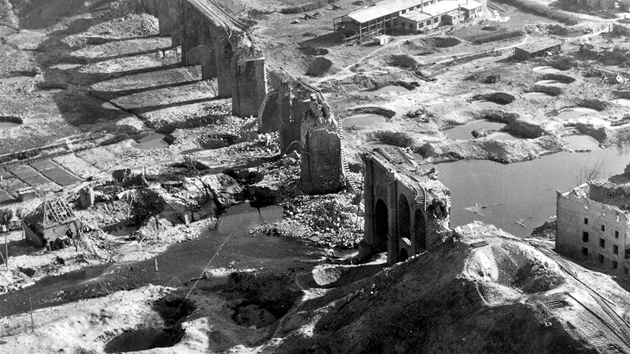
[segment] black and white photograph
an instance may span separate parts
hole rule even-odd
[[[630,0],[0,0],[0,354],[214,353],[249,354],[630,354]]]

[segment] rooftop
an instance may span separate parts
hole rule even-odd
[[[468,10],[476,9],[477,8],[482,6],[482,4],[478,2],[470,0],[468,1],[465,2],[467,3],[461,4],[461,8]]]
[[[432,16],[428,14],[415,10],[414,11],[410,11],[404,14],[400,15],[400,17],[408,19],[414,21],[419,22],[424,21],[431,18]]]
[[[351,12],[347,16],[358,22],[363,23],[410,8],[419,5],[423,2],[429,2],[430,0],[388,0],[377,3],[377,4],[373,6]]]
[[[532,53],[547,49],[555,46],[563,44],[563,41],[559,40],[540,38],[541,39],[536,39],[532,42],[517,46],[520,49]]]
[[[437,16],[458,9],[461,4],[457,1],[442,1],[429,6],[425,6],[423,12],[428,14],[432,16]]]
[[[432,0],[387,0],[378,3],[373,6],[351,12],[347,16],[358,22],[363,23],[421,5],[424,1],[425,4]],[[435,4],[431,5],[425,5],[423,11],[413,10],[399,16],[416,21],[422,21],[432,16],[436,16],[456,9],[460,6],[468,10],[474,9],[483,6],[478,2],[470,0],[461,2],[459,1],[439,1]]]

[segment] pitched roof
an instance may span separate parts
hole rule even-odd
[[[42,202],[37,208],[23,218],[31,223],[41,225],[45,227],[54,224],[62,224],[75,219],[76,217],[66,200],[62,198],[56,198]]]

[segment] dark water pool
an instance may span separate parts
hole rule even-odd
[[[257,209],[245,204],[241,204],[227,210],[220,218],[218,230],[209,230],[203,233],[198,240],[175,244],[169,247],[167,251],[153,258],[139,262],[123,264],[114,263],[87,268],[60,276],[43,278],[34,285],[12,293],[0,295],[0,317],[29,311],[29,298],[31,298],[35,309],[76,301],[81,299],[106,295],[115,291],[137,288],[149,284],[175,286],[180,286],[190,279],[200,277],[210,259],[225,241],[225,244],[211,262],[209,268],[266,269],[285,269],[305,267],[304,260],[313,260],[321,258],[324,254],[323,250],[294,239],[281,237],[253,236],[248,233],[250,229],[266,222],[270,223],[282,219],[283,209],[277,205]],[[198,288],[211,290],[226,283],[225,275],[214,275],[210,272],[209,279],[198,282]]]

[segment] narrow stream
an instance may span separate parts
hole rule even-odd
[[[210,268],[263,269],[275,269],[284,270],[293,268],[308,267],[303,261],[319,259],[324,254],[322,249],[307,244],[294,239],[281,237],[253,236],[249,234],[249,229],[262,224],[281,220],[283,213],[282,207],[272,206],[259,209],[252,208],[246,203],[228,209],[220,218],[220,224],[217,230],[207,230],[197,240],[171,245],[164,253],[144,261],[124,264],[113,263],[87,268],[60,276],[44,278],[32,286],[0,296],[0,317],[29,312],[29,297],[34,309],[64,304],[88,298],[106,295],[115,291],[136,288],[149,284],[169,286],[181,286],[189,279],[199,277],[212,257],[225,240],[225,245],[210,264]],[[225,285],[227,280],[225,276],[210,275],[209,279],[198,282],[199,289],[213,290]]]

